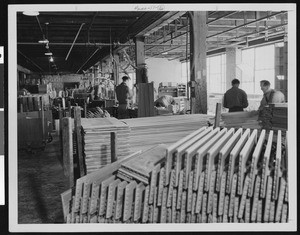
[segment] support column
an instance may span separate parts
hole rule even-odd
[[[241,84],[242,83],[241,79],[242,77],[241,69],[237,66],[241,64],[242,60],[242,54],[241,49],[239,49],[234,47],[232,48],[227,48],[226,51],[226,90],[230,89],[232,87],[231,82],[235,78],[240,80]]]
[[[143,73],[145,65],[145,58],[144,41],[144,37],[137,37],[136,36],[135,41],[136,63],[136,68],[137,66],[136,73],[136,82],[137,84],[145,82],[143,78]]]
[[[119,56],[118,54],[114,54],[113,56],[114,60],[113,65],[113,71],[115,84],[118,85],[120,83],[119,74]]]
[[[284,42],[284,43],[283,47],[275,47],[275,82],[274,86],[275,90],[278,90],[282,92],[285,96],[286,102],[287,100],[287,78],[288,74],[287,72],[288,54],[287,56],[288,51],[287,49],[288,47],[287,42]]]
[[[191,114],[200,113],[207,114],[207,82],[206,59],[206,48],[207,26],[206,22],[207,18],[207,12],[203,11],[199,12],[189,12],[190,22],[190,65],[191,97]]]

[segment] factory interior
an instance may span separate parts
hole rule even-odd
[[[101,224],[121,224],[272,223],[290,223],[288,167],[288,78],[288,62],[289,24],[288,11],[250,10],[228,11],[168,11],[159,5],[150,10],[137,5],[134,10],[118,11],[102,9],[69,11],[58,10],[20,11],[16,12],[16,42],[17,70],[16,76],[17,148],[17,224],[98,224],[101,232]],[[235,110],[236,105],[225,104],[225,99],[234,104],[241,103],[241,93],[247,103],[240,109]],[[125,105],[120,97],[124,93],[117,91],[121,85],[126,86],[127,96]],[[240,93],[231,100],[224,94],[235,89]],[[238,80],[238,86],[234,85],[233,79]]]

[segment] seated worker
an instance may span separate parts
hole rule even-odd
[[[261,80],[260,83],[261,90],[264,92],[263,97],[260,103],[259,110],[260,111],[266,106],[271,103],[283,103],[285,102],[285,98],[283,93],[270,88],[270,82],[266,80]]]
[[[123,82],[116,87],[116,94],[119,105],[118,108],[118,118],[120,119],[129,118],[128,110],[129,106],[129,102],[131,98],[131,94],[130,89],[128,86],[128,82],[130,78],[127,76],[123,76],[122,78]]]
[[[231,83],[232,83],[232,88],[228,90],[227,91],[224,95],[223,101],[223,105],[224,107],[229,109],[229,112],[235,112],[244,111],[243,109],[249,106],[248,105],[247,95],[245,91],[239,88],[240,81],[237,79],[233,79]]]

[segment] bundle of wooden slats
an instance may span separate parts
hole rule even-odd
[[[83,155],[85,160],[86,170],[87,174],[88,174],[110,163],[111,163],[111,132],[116,132],[117,151],[116,156],[120,159],[128,155],[130,151],[129,144],[129,140],[130,130],[129,126],[115,118],[94,118],[90,119],[82,118],[81,123],[83,131]]]
[[[276,132],[270,132],[246,129],[224,129],[208,127],[204,127],[197,130],[166,148],[160,145],[135,156],[126,162],[120,163],[114,162],[110,168],[105,168],[77,180],[75,192],[66,199],[67,192],[62,196],[66,223],[225,223],[232,222],[237,223],[282,222],[286,223],[288,219],[288,196],[286,139],[281,131]],[[148,173],[148,180],[141,181],[139,175],[132,174],[126,178],[118,176],[119,171],[123,166],[134,168],[134,161],[136,167]],[[152,154],[155,158],[144,165],[138,158],[151,158]]]
[[[178,140],[193,132],[197,129],[204,126],[208,126],[208,122],[212,116],[203,114],[190,114],[186,115],[180,115],[162,116],[148,117],[129,119],[121,119],[131,128],[130,141],[130,147],[133,153],[139,150],[145,150],[158,144],[162,143],[167,145],[175,143]]]
[[[271,129],[275,130],[279,129],[283,130],[287,130],[287,125],[288,121],[287,114],[287,103],[280,103],[276,104],[271,104],[268,106],[264,107],[260,114],[259,118],[261,122],[261,126],[265,129]]]
[[[220,126],[223,126],[228,128],[233,127],[238,128],[242,127],[241,128],[259,129],[260,127],[258,120],[258,113],[254,111],[250,111],[252,112],[240,112],[222,113],[221,115]]]

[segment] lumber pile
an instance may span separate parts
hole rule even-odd
[[[157,116],[152,117],[148,117],[129,119],[122,119],[131,129],[130,139],[129,139],[131,151],[135,152],[139,150],[145,150],[158,144],[162,143],[168,145],[175,143],[178,140],[193,132],[197,129],[204,126],[208,126],[208,122],[212,116],[203,114],[187,114],[185,115]]]
[[[86,118],[95,118],[110,117],[110,115],[106,110],[102,110],[100,107],[96,107],[94,108],[90,108],[87,110],[87,114]]]
[[[86,173],[88,174],[110,163],[111,163],[111,132],[115,132],[116,136],[116,142],[117,158],[122,158],[128,155],[130,151],[129,144],[129,140],[130,130],[129,126],[122,122],[116,119],[117,118],[90,118],[89,119],[83,118],[81,120],[82,131],[83,147],[83,156],[85,161],[86,169]]]
[[[264,107],[264,109],[262,110],[259,118],[261,122],[262,127],[265,129],[276,129],[287,130],[287,125],[288,121],[287,114],[287,103],[284,103],[280,104],[271,104],[268,106]]]
[[[222,113],[221,115],[220,126],[223,126],[228,128],[233,127],[238,128],[242,128],[259,129],[260,127],[260,125],[258,119],[258,114],[256,111],[253,111],[249,112],[240,112]]]
[[[66,223],[251,223],[288,222],[288,202],[287,157],[285,133],[264,130],[236,129],[202,127],[169,146],[159,145],[120,162],[115,162],[91,174],[78,179],[75,190],[70,190],[62,194],[64,213]]]

